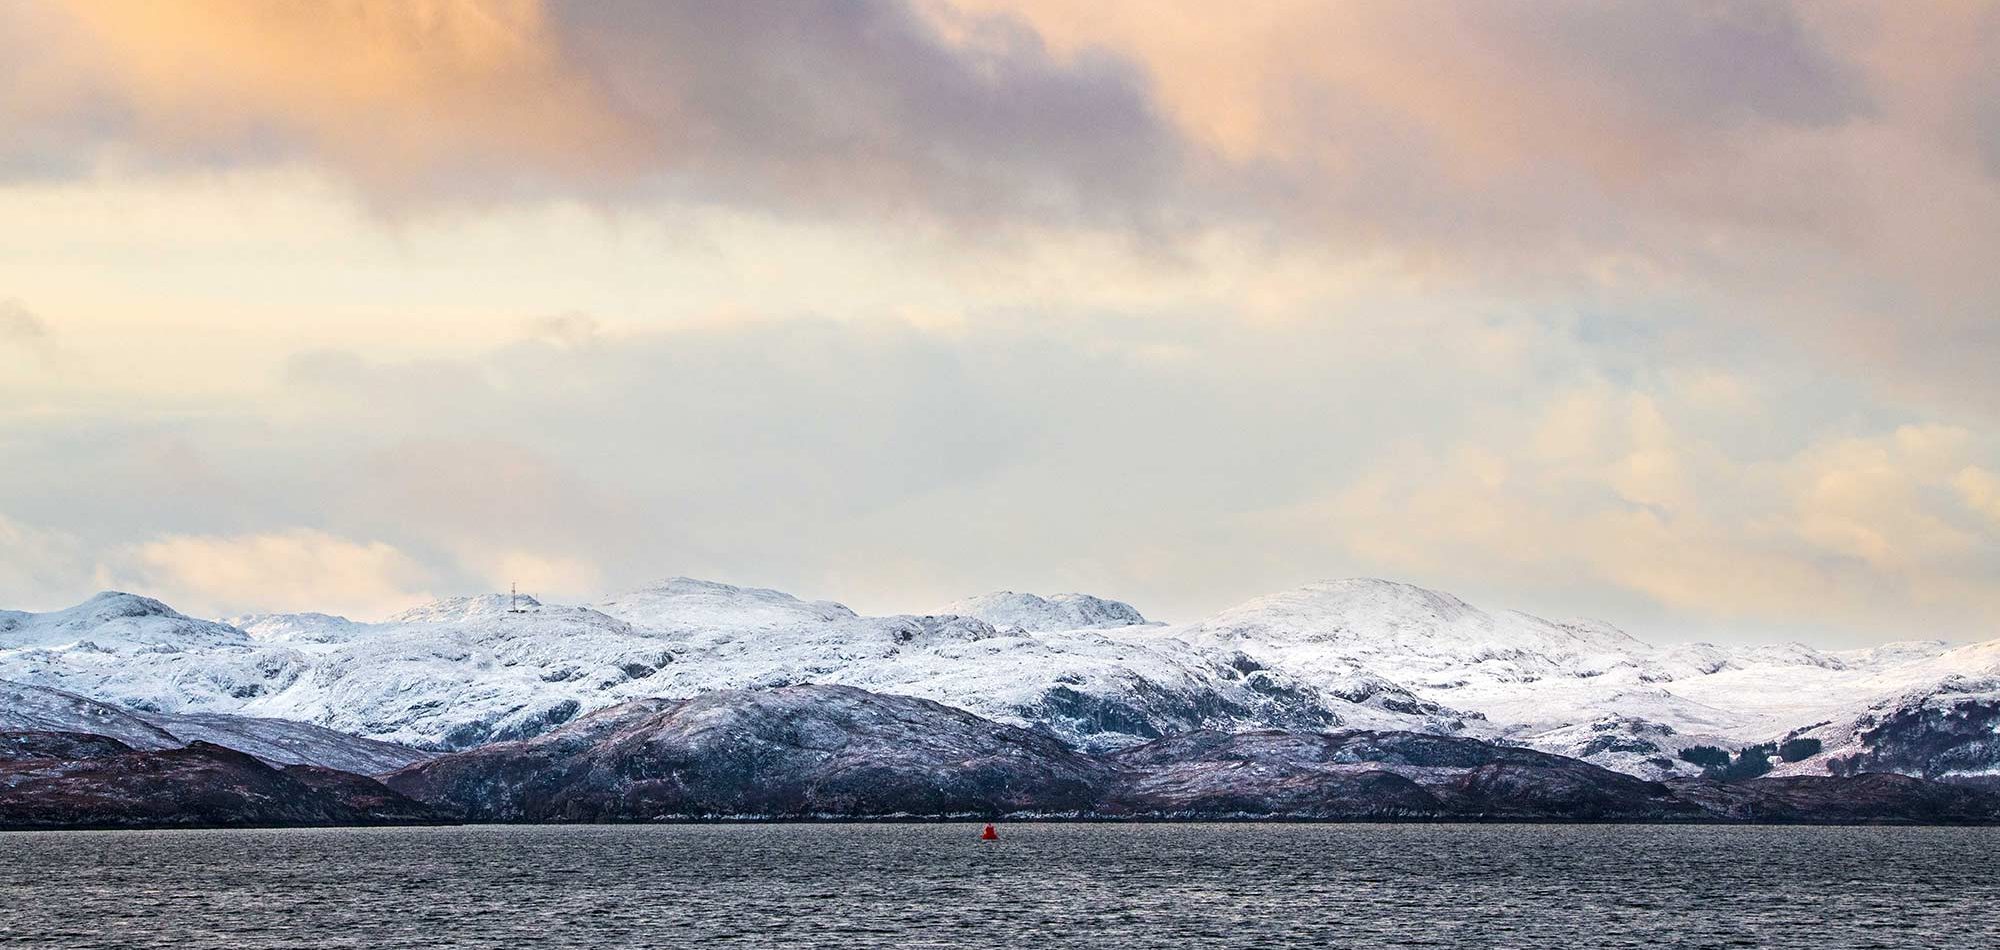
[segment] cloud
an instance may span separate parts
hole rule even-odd
[[[49,335],[47,324],[16,300],[0,300],[0,343],[8,343],[32,348],[43,346]]]
[[[387,446],[366,451],[349,470],[336,500],[343,521],[377,534],[392,534],[414,547],[437,552],[450,566],[445,572],[483,590],[505,589],[512,582],[544,596],[592,597],[602,592],[603,572],[598,560],[634,550],[653,518],[577,474],[572,464],[500,432],[486,438],[427,438],[414,428]],[[533,395],[521,394],[506,401],[536,399]],[[462,416],[451,427],[464,427]]]
[[[1966,467],[1954,478],[1952,483],[1967,506],[1990,519],[1996,527],[2000,529],[2000,474],[1975,465]]]
[[[1525,429],[1496,420],[1495,428],[1453,445],[1406,444],[1321,501],[1260,515],[1267,527],[1322,534],[1329,545],[1391,570],[1447,580],[1450,585],[1561,592],[1564,599],[1588,598],[1590,588],[1607,584],[1652,601],[1664,612],[1730,631],[1875,629],[1878,636],[1976,635],[2000,616],[2000,598],[1989,587],[1994,531],[1967,507],[1985,501],[1983,480],[1963,465],[1969,456],[1993,457],[1993,446],[1945,425],[1905,425],[1884,433],[1827,437],[1785,454],[1732,450],[1703,435],[1696,404],[1675,391],[1625,392],[1595,387],[1545,401],[1540,423]]]
[[[20,522],[0,511],[0,603],[13,607],[36,607],[47,609],[68,605],[86,593],[84,579],[89,573],[86,547],[82,539],[69,533]]]
[[[1077,229],[1120,236],[1166,264],[1201,266],[1192,249],[1220,231],[1313,251],[1323,269],[1365,260],[1444,292],[1571,298],[1646,289],[1695,312],[1696,332],[1722,337],[1754,326],[1930,406],[2000,413],[2000,392],[1982,370],[2000,355],[1989,321],[2000,279],[1986,263],[2000,238],[2000,124],[1985,66],[2000,56],[2000,18],[1983,6],[1789,3],[1611,4],[1265,3],[1228,11],[1015,0],[881,0],[835,5],[603,2],[267,4],[235,0],[189,0],[183,4],[6,6],[0,56],[28,64],[0,82],[0,117],[11,129],[0,172],[21,179],[285,165],[317,169],[399,216],[562,200],[674,222],[705,208],[1023,246]]]
[[[1014,13],[1029,22],[1058,54],[1107,49],[1141,64],[1162,110],[1201,157],[1188,165],[1186,193],[1207,197],[1219,210],[1201,221],[1253,213],[1284,243],[1310,242],[1336,257],[1385,259],[1427,285],[1479,294],[1563,296],[1583,307],[1597,294],[1642,288],[1695,316],[1695,332],[1718,336],[1753,327],[1935,411],[2000,413],[2000,391],[1982,368],[2000,357],[1991,324],[2000,278],[1985,262],[2000,243],[2000,154],[1987,64],[2000,57],[2000,17],[1989,6],[1796,3],[1626,4],[1260,3],[1219,15],[1140,2],[1083,4],[1029,0],[958,0],[941,8]]]
[[[1130,218],[1151,208],[1147,199],[1175,160],[1175,142],[1151,113],[1142,77],[1113,56],[1087,56],[1054,63],[1033,33],[1002,19],[981,20],[950,46],[904,5],[893,1],[751,9],[735,3],[387,3],[298,6],[224,0],[192,0],[177,5],[117,8],[88,3],[8,14],[41,38],[32,76],[0,91],[0,114],[28,132],[11,165],[34,168],[33,155],[62,154],[87,171],[91,155],[166,165],[221,166],[303,160],[332,168],[380,204],[403,207],[553,197],[595,199],[648,194],[827,213],[904,214],[923,219],[1010,221]]]
[[[2000,152],[1989,64],[2000,57],[2000,16],[1980,5],[1260,3],[1232,7],[968,0],[791,5],[500,2],[295,5],[191,1],[184,5],[0,5],[1,182],[13,236],[0,242],[0,284],[61,314],[81,372],[2,376],[0,495],[19,516],[68,530],[88,557],[165,536],[249,538],[305,525],[391,547],[424,568],[423,589],[616,586],[659,573],[712,573],[907,610],[982,587],[1103,585],[1170,617],[1331,572],[1398,573],[1511,603],[1519,592],[1674,620],[1900,625],[1908,617],[1960,629],[1989,617],[1999,357]]]
[[[191,0],[183,3],[120,8],[82,2],[9,13],[20,40],[11,51],[36,64],[3,98],[30,147],[67,156],[77,172],[106,161],[201,167],[277,162],[302,157],[333,166],[384,200],[422,200],[432,193],[461,197],[562,175],[580,180],[618,170],[627,135],[588,83],[561,63],[539,4],[431,2],[293,6],[222,0]]]
[[[16,300],[0,298],[0,414],[31,414],[43,410],[48,403],[50,391],[80,376],[64,345],[60,345],[48,322]],[[4,455],[4,440],[0,440],[0,455]]]
[[[240,612],[320,610],[371,620],[431,599],[425,588],[432,576],[421,564],[391,545],[377,541],[356,541],[313,529],[297,529],[228,536],[188,534],[168,535],[125,546],[99,568],[104,585],[135,589],[160,596],[187,612],[209,615]]]
[[[903,321],[717,318],[669,330],[599,333],[585,346],[536,337],[453,357],[402,359],[327,350],[303,356],[239,409],[232,398],[185,417],[144,417],[118,407],[0,431],[10,451],[0,490],[19,513],[72,530],[84,564],[103,560],[120,580],[216,612],[260,605],[381,611],[424,593],[521,589],[578,601],[676,573],[771,585],[872,610],[919,610],[988,587],[1091,589],[1125,597],[1166,618],[1191,619],[1243,598],[1331,575],[1392,575],[1527,609],[1605,614],[1651,636],[1972,636],[2000,610],[1991,591],[1996,532],[1976,473],[2000,469],[2000,446],[1976,426],[1908,424],[1902,408],[1859,402],[1805,366],[1697,352],[1626,354],[1577,322],[1494,309],[1472,334],[1457,313],[1355,300],[1341,319],[1223,325],[1199,313],[965,319],[945,332]],[[374,566],[341,574],[256,547],[265,538]],[[361,578],[319,588],[289,576]],[[306,544],[290,526],[306,523],[326,534]]]
[[[572,312],[536,318],[529,321],[526,327],[528,338],[567,347],[578,347],[589,346],[598,341],[604,329],[600,320],[588,314]]]

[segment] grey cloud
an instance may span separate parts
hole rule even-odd
[[[1468,17],[1501,42],[1519,44],[1540,62],[1575,63],[1577,75],[1615,88],[1629,105],[1668,125],[1731,125],[1757,121],[1808,126],[1833,124],[1872,111],[1873,105],[1858,65],[1841,59],[1808,32],[1794,8],[1781,3],[1734,1],[1679,5],[1637,3],[1481,4],[1465,7]]]
[[[210,102],[218,83],[255,76],[229,72],[227,46],[304,12],[263,9],[242,13],[243,33],[220,40],[207,36],[177,53],[215,56],[219,72],[190,78],[126,73],[117,42],[100,37],[101,24],[72,22],[57,10],[0,9],[0,53],[29,63],[36,85],[0,79],[0,119],[14,126],[0,153],[0,173],[16,179],[89,175],[107,150],[128,167],[254,166],[304,159],[340,172],[385,210],[576,197],[607,204],[653,199],[780,209],[787,215],[894,217],[981,227],[1077,223],[1150,229],[1163,216],[1183,145],[1157,111],[1140,69],[1101,51],[1060,62],[1031,30],[1005,18],[968,19],[964,44],[950,42],[902,0],[817,4],[582,2],[554,1],[543,16],[509,17],[447,10],[430,19],[396,8],[350,11],[366,28],[326,31],[327,38],[381,42],[385,61],[415,74],[398,97],[379,103],[344,88],[351,69],[302,60],[298,76],[325,89],[312,95],[260,94]],[[451,42],[494,29],[513,30],[501,52]],[[439,57],[434,70],[396,61],[404,55]],[[329,21],[351,13],[319,11]]]
[[[902,2],[832,4],[649,3],[616,1],[560,3],[556,15],[568,58],[593,76],[619,110],[640,125],[657,152],[661,179],[696,200],[719,198],[780,206],[791,214],[818,209],[996,221],[1077,219],[1125,224],[1158,212],[1181,145],[1157,114],[1144,77],[1133,64],[1096,52],[1068,64],[1055,61],[1033,32],[1003,19],[973,22],[974,40],[952,47]]]

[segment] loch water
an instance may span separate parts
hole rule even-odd
[[[0,833],[0,946],[262,950],[285,948],[997,947],[1693,947],[2000,948],[2000,828],[1278,824],[1002,824],[999,842],[980,842],[977,823],[564,826]]]

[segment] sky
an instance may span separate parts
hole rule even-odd
[[[1606,619],[1652,640],[1873,642],[2000,634],[2000,3],[1279,2],[1192,4],[978,0],[757,4],[729,2],[173,2],[133,4],[0,0],[0,607],[51,610],[108,587],[145,592],[201,616],[310,608],[372,619],[435,597],[508,588],[574,602],[680,574],[778,588],[872,612],[923,611],[983,590],[1088,591],[1179,621],[1318,578],[1378,575],[1451,591],[1483,605]]]

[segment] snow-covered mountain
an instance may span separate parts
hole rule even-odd
[[[805,602],[774,591],[677,579],[580,608],[498,598],[454,599],[404,613],[316,657],[311,672],[243,706],[251,714],[294,718],[438,750],[533,736],[596,709],[634,698],[685,697],[718,690],[824,682],[938,700],[1006,722],[1041,726],[1080,746],[1117,746],[1196,726],[1386,724],[1384,716],[1363,706],[1339,715],[1311,687],[1265,673],[1248,672],[1176,640],[1114,629],[1030,633],[956,615],[862,617],[837,604]],[[1424,728],[1423,716],[1394,715],[1394,725]]]
[[[72,608],[45,613],[0,613],[0,679],[54,688],[138,710],[155,712],[238,711],[253,700],[290,687],[313,664],[308,654],[286,646],[261,643],[235,626],[187,617],[154,599],[107,590]]]
[[[224,623],[237,628],[259,643],[284,645],[307,651],[318,651],[366,636],[376,626],[350,620],[344,617],[314,612],[293,614],[253,614],[223,619]]]
[[[2000,673],[2000,641],[1953,649],[1931,641],[1831,653],[1801,646],[1652,645],[1601,622],[1548,620],[1513,611],[1487,612],[1448,594],[1371,578],[1323,582],[1258,598],[1191,624],[1151,625],[1131,606],[1086,595],[987,594],[954,603],[936,615],[862,616],[837,603],[803,600],[778,591],[677,578],[582,606],[497,595],[450,598],[371,624],[320,614],[256,615],[225,624],[188,618],[151,599],[109,592],[67,611],[0,614],[0,679],[55,688],[153,715],[227,714],[293,721],[437,751],[538,736],[590,712],[631,700],[817,682],[935,700],[1003,723],[1041,729],[1083,749],[1106,750],[1196,729],[1393,729],[1523,744],[1651,778],[1698,772],[1677,753],[1697,743],[1734,748],[1814,733],[1824,750],[1780,769],[1825,772],[1839,758],[1913,770],[1905,754],[1864,755],[1907,731],[1893,713],[1936,695],[1953,710],[2000,709],[2000,699],[1964,685]],[[1944,757],[1952,774],[2000,767],[1999,750]]]
[[[1123,602],[1077,593],[1060,593],[1044,598],[1035,594],[1000,591],[954,601],[939,610],[939,614],[975,617],[998,628],[1037,632],[1144,625],[1148,622],[1138,610]]]

